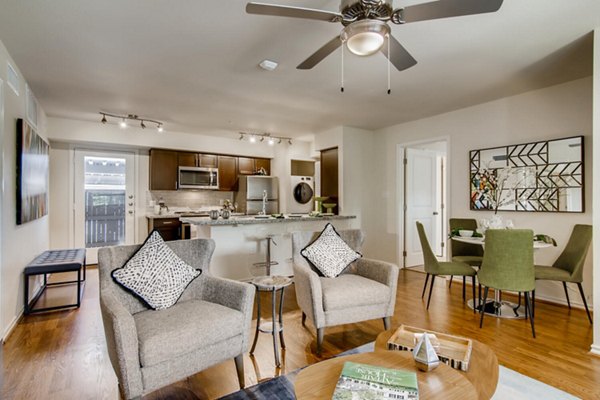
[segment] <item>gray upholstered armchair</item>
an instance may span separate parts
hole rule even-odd
[[[240,386],[244,388],[243,353],[247,351],[249,330],[251,321],[255,289],[252,285],[214,277],[208,273],[209,262],[215,247],[214,241],[209,239],[193,239],[166,243],[178,256],[191,266],[202,269],[203,273],[188,286],[177,303],[166,310],[155,311],[147,308],[144,304],[113,281],[110,271],[123,265],[140,246],[121,246],[99,249],[100,302],[109,356],[118,379],[121,393],[125,399],[136,398],[187,377],[211,366],[231,358],[235,360]]]
[[[398,267],[390,263],[362,258],[357,261],[336,278],[321,277],[299,252],[314,240],[321,232],[294,232],[292,236],[293,260],[294,277],[297,301],[302,311],[302,319],[303,325],[307,316],[311,319],[317,330],[317,353],[320,354],[325,327],[379,318],[383,318],[385,330],[390,328],[390,319],[394,312],[398,274]],[[364,239],[364,233],[360,230],[346,230],[338,232],[342,239],[354,250],[360,252]]]

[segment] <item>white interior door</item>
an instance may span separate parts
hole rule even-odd
[[[93,151],[76,149],[74,159],[74,177],[75,181],[74,190],[74,238],[76,247],[86,247],[87,264],[97,264],[97,250],[101,247],[123,244],[133,244],[135,239],[135,157],[133,153],[105,151]]]
[[[405,183],[405,268],[423,264],[423,255],[416,227],[417,220],[422,223],[431,246],[435,250],[435,243],[438,237],[438,209],[439,205],[437,193],[437,155],[435,151],[406,148]]]

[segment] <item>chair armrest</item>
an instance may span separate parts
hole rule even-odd
[[[396,286],[398,278],[398,267],[394,264],[378,260],[364,258],[360,258],[357,262],[356,267],[356,273],[364,277],[386,285],[387,286]]]
[[[203,283],[202,300],[222,305],[239,311],[245,314],[247,313],[251,314],[254,302],[255,288],[253,285],[237,281],[206,275]]]
[[[118,299],[111,289],[102,289],[100,296],[100,304],[109,357],[126,398],[133,398],[143,395],[143,385],[140,366],[138,338],[136,325],[133,316]]]
[[[250,327],[251,323],[255,292],[255,287],[251,284],[215,277],[207,274],[203,282],[202,299],[206,301],[219,304],[239,311],[243,314],[243,318],[241,351],[242,353],[248,350]]]
[[[317,273],[310,269],[309,265],[304,265],[294,262],[293,266],[296,295],[297,301],[300,307],[314,323],[317,328],[323,327],[325,323],[322,294],[321,282]]]
[[[382,261],[362,258],[357,261],[357,266],[356,273],[366,278],[382,283],[390,288],[390,299],[387,307],[386,316],[393,316],[395,307],[397,286],[399,268],[394,264]]]

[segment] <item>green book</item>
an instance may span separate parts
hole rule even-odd
[[[344,366],[332,398],[334,400],[367,400],[384,399],[407,400],[418,400],[418,386],[416,373],[351,362],[345,362]]]

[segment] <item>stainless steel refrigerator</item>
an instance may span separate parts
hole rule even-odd
[[[238,206],[237,211],[250,215],[255,215],[262,211],[263,205],[263,197],[265,200],[265,210],[267,215],[279,212],[279,200],[278,193],[279,185],[277,177],[265,176],[240,176],[238,190],[235,194],[234,200]]]

